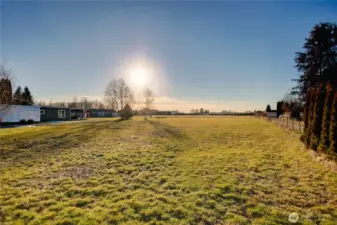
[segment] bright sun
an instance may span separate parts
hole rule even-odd
[[[144,68],[139,67],[141,68],[136,68],[131,70],[130,73],[130,78],[133,83],[138,86],[144,87],[145,86],[149,83],[149,75],[150,77],[149,71]]]

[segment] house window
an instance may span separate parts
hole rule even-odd
[[[40,115],[45,115],[45,110],[40,110]]]
[[[64,110],[58,110],[58,118],[65,118],[66,116],[66,111]]]

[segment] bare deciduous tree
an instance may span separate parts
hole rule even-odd
[[[151,107],[154,100],[153,94],[151,90],[149,88],[145,88],[143,94],[145,98],[145,109],[146,107],[145,114],[145,119],[147,119],[147,116],[151,114]]]
[[[152,92],[149,88],[145,88],[144,92],[145,102],[145,107],[148,109],[150,109],[152,106],[154,99],[153,93]]]
[[[126,104],[130,104],[132,102],[133,98],[132,92],[126,84],[123,78],[118,78],[120,79],[114,79],[108,83],[108,84],[105,91],[105,100],[107,103],[109,108],[112,109],[119,111],[124,108]]]
[[[7,69],[2,65],[0,65],[0,111],[3,110],[9,106],[12,102],[12,83],[13,77],[11,71]]]

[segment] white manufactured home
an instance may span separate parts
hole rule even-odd
[[[0,123],[17,123],[21,121],[21,120],[25,120],[26,121],[31,120],[35,122],[40,122],[40,107],[38,106],[15,105],[14,105],[9,105],[11,106],[0,106]]]
[[[277,118],[277,112],[275,111],[270,111],[272,112],[267,112],[267,117],[270,118]]]

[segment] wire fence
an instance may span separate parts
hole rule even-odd
[[[284,129],[292,130],[293,131],[301,134],[302,132],[303,134],[304,126],[304,122],[300,120],[295,119],[290,117],[282,117],[278,119],[277,118],[273,119],[269,118],[268,120],[274,123],[275,123]]]

